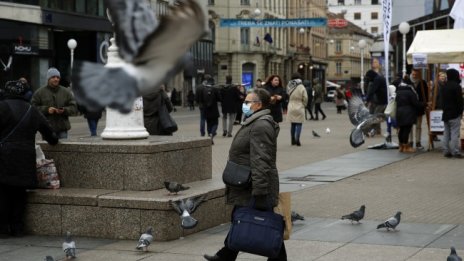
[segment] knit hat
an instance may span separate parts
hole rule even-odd
[[[4,91],[7,96],[22,96],[27,92],[29,88],[27,84],[26,84],[21,81],[8,81],[5,85]]]
[[[57,77],[61,78],[60,73],[56,68],[52,67],[47,71],[47,80],[53,77],[57,76]]]

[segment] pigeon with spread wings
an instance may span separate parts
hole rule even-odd
[[[104,67],[103,65],[89,62],[76,63],[72,72],[73,91],[79,103],[91,110],[96,110],[106,106],[127,113],[131,111],[134,100],[138,97],[158,90],[161,84],[171,78],[182,69],[188,58],[187,53],[190,47],[206,33],[207,17],[205,7],[194,0],[178,0],[174,5],[170,6],[166,15],[161,16],[159,24],[145,0],[104,0],[113,21],[119,53],[124,62],[111,67]]]
[[[350,137],[350,143],[354,148],[358,147],[364,143],[364,133],[368,133],[369,131],[373,129],[374,125],[385,121],[386,117],[385,113],[370,114],[361,97],[359,93],[354,93],[348,104],[348,112],[349,118],[352,124],[356,126],[351,132]]]

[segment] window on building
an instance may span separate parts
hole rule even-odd
[[[208,0],[208,5],[214,5],[215,3],[215,1],[213,0]]]
[[[361,2],[363,1],[359,0],[355,0],[355,4],[357,5],[361,5],[362,3]]]
[[[371,15],[371,19],[373,20],[377,20],[378,18],[378,12],[372,12]]]
[[[355,14],[354,12],[354,19],[357,20],[361,20],[361,13],[360,12],[356,12]]]
[[[372,0],[371,4],[372,2],[372,5],[378,5],[379,4],[379,0]]]
[[[338,0],[338,5],[345,5],[345,1],[343,0]]]
[[[240,41],[242,45],[248,45],[250,41],[250,28],[241,28],[240,31]]]
[[[378,27],[371,27],[371,33],[374,34],[378,33]]]
[[[241,0],[241,5],[250,5],[250,0]]]
[[[336,62],[336,73],[337,75],[341,75],[342,73],[342,63],[340,62]]]
[[[337,53],[341,53],[342,51],[342,44],[341,40],[336,40],[335,48],[335,52]]]

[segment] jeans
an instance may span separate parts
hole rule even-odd
[[[421,142],[421,138],[422,128],[421,129],[422,123],[423,115],[419,115],[417,118],[417,120],[415,126],[415,141],[414,139],[413,130],[411,130],[410,136],[409,138],[410,142],[414,142],[419,143]]]
[[[206,113],[204,108],[200,108],[200,132],[201,136],[205,136],[205,132],[206,118]]]
[[[461,120],[461,116],[458,116],[457,118],[444,122],[444,135],[442,143],[443,147],[443,153],[446,154],[459,155],[460,153],[460,134]]]
[[[88,126],[91,134],[91,136],[97,136],[97,130],[98,120],[91,119],[87,119]]]
[[[217,132],[218,124],[218,118],[210,118],[212,119],[207,119],[206,122],[208,135],[210,135],[212,137],[216,136]]]
[[[302,123],[293,123],[292,121],[291,126],[291,137],[295,139],[295,141],[300,141],[300,139],[302,128]]]
[[[223,132],[228,134],[231,135],[232,135],[233,125],[236,118],[236,113],[223,113],[222,121],[223,127]]]

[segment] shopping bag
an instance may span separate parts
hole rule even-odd
[[[397,108],[396,100],[393,100],[389,102],[384,112],[384,113],[392,118],[395,118],[396,116],[396,106]]]
[[[287,241],[290,237],[292,231],[291,210],[291,192],[281,192],[279,195],[278,205],[274,208],[274,212],[279,214],[282,215],[285,222],[283,239]]]
[[[56,167],[54,161],[49,159],[42,159],[41,161],[37,162],[37,177],[38,183],[37,187],[39,188],[50,189],[56,189],[60,188],[60,181]]]

